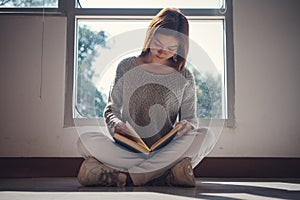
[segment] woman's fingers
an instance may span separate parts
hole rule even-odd
[[[186,133],[190,131],[192,128],[192,127],[189,122],[185,121],[187,120],[183,120],[177,123],[178,124],[182,125],[182,126],[177,133],[176,139],[177,138],[178,138],[182,136]]]
[[[125,135],[129,133],[129,131],[127,127],[124,122],[119,122],[115,125],[114,129],[115,127],[115,132]]]

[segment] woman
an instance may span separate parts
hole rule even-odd
[[[101,133],[86,133],[80,136],[78,143],[79,152],[86,158],[80,168],[78,175],[79,182],[84,185],[124,186],[129,185],[162,185],[195,186],[195,178],[193,174],[193,169],[204,156],[206,152],[200,148],[206,134],[206,129],[197,129],[195,85],[193,76],[185,67],[189,41],[189,28],[187,18],[177,9],[164,8],[152,20],[148,29],[142,53],[137,57],[130,57],[120,62],[118,66],[115,79],[104,114],[105,121],[112,137],[115,132],[127,135],[128,129],[124,122],[128,121],[140,133],[147,145],[151,145],[169,131],[175,124],[181,124],[183,128],[179,130],[176,137],[165,146],[145,157],[140,154],[131,151],[119,145],[110,137]]]

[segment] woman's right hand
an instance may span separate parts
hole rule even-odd
[[[122,122],[118,122],[114,127],[114,132],[118,133],[125,136],[128,135],[130,135],[129,129],[127,127],[125,123],[121,121]]]

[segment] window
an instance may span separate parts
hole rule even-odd
[[[147,27],[150,22],[151,18],[130,19],[125,17],[121,19],[106,19],[103,17],[98,19],[78,18],[77,19],[77,59],[76,80],[75,111],[74,113],[76,118],[94,117],[102,117],[104,108],[106,104],[110,86],[114,78],[116,67],[120,59],[133,55],[137,56],[140,52],[143,45]],[[223,36],[224,24],[222,19],[206,19],[190,18],[190,49],[188,66],[195,76],[198,105],[197,116],[204,119],[217,118],[222,119],[226,118],[226,107],[224,103],[225,87],[224,82],[225,78],[224,55],[225,57]],[[192,66],[198,64],[198,69]],[[123,44],[127,41],[131,41],[127,44]],[[112,60],[115,60],[110,64],[108,63]],[[196,59],[201,56],[201,60]]]
[[[138,55],[141,49],[145,35],[146,30],[152,17],[160,10],[160,4],[156,1],[151,1],[151,5],[142,1],[126,1],[126,5],[121,1],[117,0],[99,4],[95,2],[87,0],[81,0],[77,5],[80,14],[75,17],[76,28],[75,63],[75,77],[74,104],[73,117],[77,119],[94,118],[98,118],[103,116],[103,109],[106,104],[110,86],[113,80],[117,64],[122,59],[131,55]],[[190,1],[186,2],[179,0],[177,1],[168,2],[169,7],[179,7],[186,15],[189,19],[190,25],[190,33],[191,45],[187,67],[191,69],[195,77],[198,102],[197,116],[201,119],[226,119],[227,126],[233,126],[233,96],[234,88],[228,88],[233,86],[233,55],[231,35],[232,24],[231,20],[231,2],[227,0],[227,8],[224,1],[217,0],[213,1]],[[123,43],[118,38],[125,37],[127,33],[134,34],[134,31],[141,33],[128,40],[134,40],[137,44],[128,49],[121,50],[117,43]],[[102,59],[106,58],[110,51],[115,52],[109,65],[102,65]],[[201,54],[204,59],[199,62],[194,60]],[[94,43],[85,43],[89,41],[94,41]],[[121,51],[116,53],[117,49]]]

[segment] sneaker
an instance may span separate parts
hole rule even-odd
[[[97,160],[95,158],[89,157],[82,164],[79,171],[77,178],[80,184],[87,186],[99,185],[104,186],[114,186],[123,187],[126,185],[126,181],[127,177],[126,174],[119,171],[111,168],[101,163]]]
[[[194,176],[190,158],[184,158],[174,166],[170,169],[163,175],[147,183],[147,185],[152,186],[178,186],[191,187],[195,187],[195,178]]]
[[[170,171],[169,176],[165,177],[168,179],[166,181],[170,183],[171,185],[180,186],[191,187],[195,187],[195,178],[194,176],[190,158],[187,157],[183,159],[173,167],[171,169],[171,173]]]

